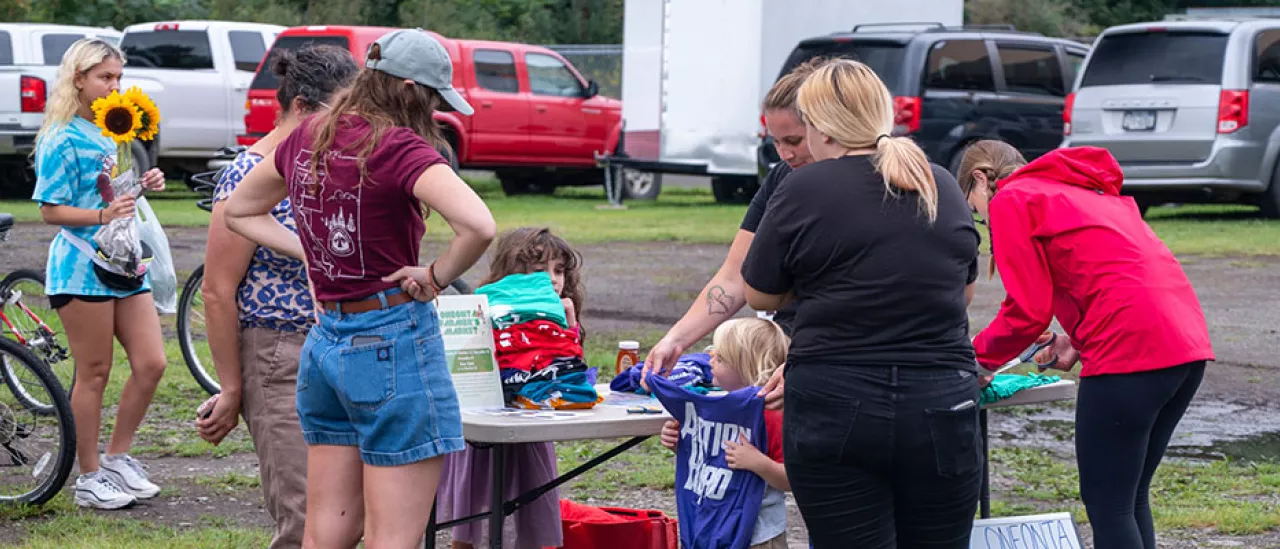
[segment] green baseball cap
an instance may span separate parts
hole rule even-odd
[[[373,43],[380,48],[380,59],[366,59],[366,67],[400,78],[408,79],[439,92],[450,108],[464,115],[473,115],[474,109],[452,86],[453,64],[448,52],[437,40],[422,29],[401,29],[387,33]]]

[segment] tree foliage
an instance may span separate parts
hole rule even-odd
[[[624,0],[151,0],[0,0],[0,17],[7,21],[34,21],[121,28],[136,23],[180,19],[206,19],[252,21],[288,25],[311,24],[353,24],[427,28],[451,37],[490,39],[547,44],[621,44]],[[1180,13],[1188,7],[1243,6],[1274,6],[1278,0],[965,0],[967,23],[1014,24],[1020,29],[1060,36],[1092,35],[1111,25],[1161,19],[1167,14]]]

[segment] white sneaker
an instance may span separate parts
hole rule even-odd
[[[99,471],[78,476],[76,480],[74,500],[77,506],[109,510],[119,509],[131,506],[138,500],[132,495],[125,492],[108,476]]]
[[[121,488],[127,493],[132,495],[139,499],[148,499],[157,495],[162,489],[148,480],[148,476],[140,463],[126,454],[116,456],[108,456],[104,455],[100,457],[100,470],[107,475]]]

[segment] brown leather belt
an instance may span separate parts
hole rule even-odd
[[[402,292],[385,296],[386,306],[384,307],[381,300],[378,296],[356,301],[326,302],[321,302],[322,307],[328,311],[335,311],[343,313],[362,313],[397,306],[412,301],[412,297]]]

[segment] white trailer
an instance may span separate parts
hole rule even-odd
[[[852,30],[855,25],[903,22],[924,19],[958,27],[963,20],[963,0],[897,0],[889,3],[872,0],[627,0],[625,7],[622,97],[624,126],[621,154],[609,158],[608,162],[654,173],[679,173],[711,176],[716,187],[755,186],[761,171],[756,158],[763,131],[760,104],[791,51],[802,39]]]

